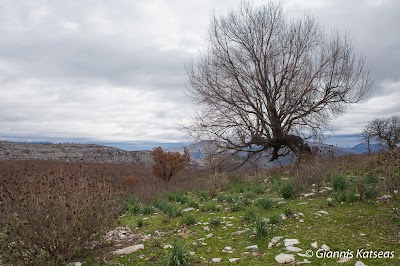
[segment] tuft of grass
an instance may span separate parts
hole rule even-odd
[[[165,256],[164,261],[164,265],[168,266],[172,266],[189,265],[189,254],[186,249],[186,248],[181,240],[177,240],[173,243],[171,251]]]
[[[210,199],[210,195],[209,191],[205,191],[201,190],[203,191],[198,191],[197,194],[201,201],[205,201]]]
[[[153,213],[154,211],[154,210],[153,206],[149,205],[146,205],[142,207],[141,213],[145,215],[148,215]]]
[[[355,192],[353,191],[339,191],[334,193],[334,198],[335,196],[336,201],[340,202],[344,202],[349,203],[354,202],[358,200],[358,198]]]
[[[146,222],[141,218],[137,220],[136,224],[138,228],[140,228],[146,225]]]
[[[254,185],[250,187],[251,192],[252,192],[259,195],[264,194],[266,192],[264,187],[263,187],[259,185]]]
[[[211,225],[209,226],[216,227],[217,227],[221,225],[221,220],[217,218],[212,218],[214,219],[211,219],[209,223]]]
[[[142,212],[142,208],[143,208],[142,204],[135,199],[133,198],[128,198],[126,201],[125,205],[126,205],[128,215],[129,214],[134,214],[132,215],[139,214]]]
[[[248,198],[245,198],[243,201],[243,205],[246,206],[246,207],[251,205],[252,204],[252,200]]]
[[[190,225],[192,225],[196,223],[196,216],[195,216],[192,214],[186,214],[184,215],[183,215],[182,219],[182,223],[189,226]]]
[[[254,221],[255,217],[256,219],[256,214],[254,210],[255,209],[248,209],[245,213],[243,217],[243,218],[245,221],[250,222]]]
[[[266,198],[262,198],[258,200],[257,203],[258,206],[266,210],[272,209],[274,206],[274,202],[270,199]]]
[[[231,204],[229,208],[231,212],[237,212],[241,210],[242,208],[242,206],[238,203],[234,203],[232,204]]]
[[[217,200],[217,202],[222,202],[226,201],[226,197],[227,198],[224,194],[218,194],[216,198]]]
[[[335,176],[332,181],[332,185],[334,189],[334,191],[339,192],[341,192],[347,189],[349,186],[350,185],[346,177],[341,175],[337,176]]]
[[[215,202],[207,202],[205,203],[199,208],[201,212],[216,212],[217,210],[217,208]]]
[[[280,188],[280,193],[284,199],[289,199],[294,197],[296,191],[294,182],[292,181],[285,181],[287,182],[283,182]]]
[[[198,209],[199,207],[199,206],[198,202],[193,200],[189,200],[187,203],[188,206],[193,208]]]
[[[278,214],[276,214],[272,216],[269,219],[269,223],[275,225],[280,225],[282,223],[282,219],[280,215]]]
[[[284,214],[285,216],[289,218],[292,216],[293,216],[294,212],[288,207],[286,209],[285,207]]]
[[[257,217],[255,225],[255,229],[257,236],[261,237],[262,238],[266,238],[268,236],[269,230],[268,224],[264,218],[262,217]]]

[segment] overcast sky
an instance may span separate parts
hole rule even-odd
[[[101,141],[152,141],[171,142],[184,140],[184,133],[178,130],[178,123],[189,118],[194,108],[185,95],[186,74],[184,64],[189,60],[196,57],[200,49],[204,46],[210,15],[214,11],[227,11],[238,6],[240,1],[226,0],[163,0],[117,0],[111,1],[89,0],[72,1],[58,0],[0,0],[0,140],[46,140],[57,142],[72,140]],[[282,2],[289,16],[295,16],[305,11],[315,14],[327,30],[333,27],[348,31],[353,38],[356,48],[365,55],[375,80],[373,93],[366,102],[352,106],[347,113],[331,122],[336,134],[351,134],[360,132],[367,122],[375,118],[400,114],[400,0],[287,0]],[[267,1],[253,1],[259,4]]]

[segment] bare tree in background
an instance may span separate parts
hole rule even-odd
[[[190,133],[201,139],[216,140],[221,149],[247,154],[249,158],[261,152],[271,152],[271,161],[287,154],[290,150],[295,153],[298,159],[304,154],[310,152],[310,147],[304,142],[305,138],[316,135],[322,131],[334,116],[344,113],[347,105],[365,99],[371,87],[371,81],[362,56],[356,53],[348,36],[335,31],[328,35],[313,16],[307,15],[294,19],[285,17],[282,6],[271,3],[265,6],[255,7],[248,3],[242,4],[238,11],[212,17],[207,45],[198,58],[187,65],[189,80],[189,94],[200,107],[198,114],[189,128]]]
[[[372,121],[368,124],[364,130],[368,130],[375,137],[381,142],[386,143],[390,150],[393,150],[400,141],[400,116],[396,115],[386,119],[376,119]]]
[[[364,140],[366,141],[368,150],[368,155],[371,155],[371,142],[374,138],[374,135],[370,127],[365,127],[361,134],[363,139]]]

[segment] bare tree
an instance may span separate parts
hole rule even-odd
[[[363,139],[364,140],[366,141],[368,150],[368,155],[371,155],[371,142],[374,138],[374,136],[373,132],[370,127],[365,127],[361,134]]]
[[[366,126],[365,130],[370,131],[373,136],[377,138],[381,142],[387,144],[388,148],[391,150],[395,148],[398,143],[400,143],[400,116],[396,115],[398,116],[393,116],[387,119],[376,119],[372,121]]]
[[[242,4],[238,10],[224,15],[212,15],[207,46],[201,53],[198,59],[189,63],[187,69],[189,80],[189,94],[201,109],[188,130],[201,139],[217,139],[221,150],[231,150],[237,153],[245,153],[250,157],[261,152],[272,152],[271,161],[292,151],[300,158],[302,154],[311,152],[304,139],[322,132],[333,117],[345,112],[347,104],[359,102],[367,96],[371,86],[371,81],[362,56],[356,53],[348,36],[337,31],[327,35],[314,17],[307,15],[293,19],[286,19],[282,6],[271,3],[265,6],[255,7],[248,3]]]

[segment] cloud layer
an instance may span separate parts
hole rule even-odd
[[[222,0],[216,1],[139,0],[97,1],[90,0],[78,1],[26,1],[2,0],[0,13],[0,139],[49,139],[61,141],[78,138],[96,141],[179,141],[184,139],[184,133],[179,131],[177,123],[190,117],[194,108],[184,94],[186,81],[185,62],[195,57],[205,43],[209,17],[213,10],[228,10],[238,5],[239,1]],[[355,46],[365,55],[375,78],[374,90],[370,99],[359,105],[352,106],[347,114],[333,121],[332,126],[339,133],[357,133],[371,119],[400,113],[400,37],[398,33],[400,2],[395,0],[368,0],[362,1],[330,0],[310,1],[288,0],[283,2],[288,14],[295,16],[305,11],[315,14],[328,29],[335,26],[347,30],[354,39]]]

